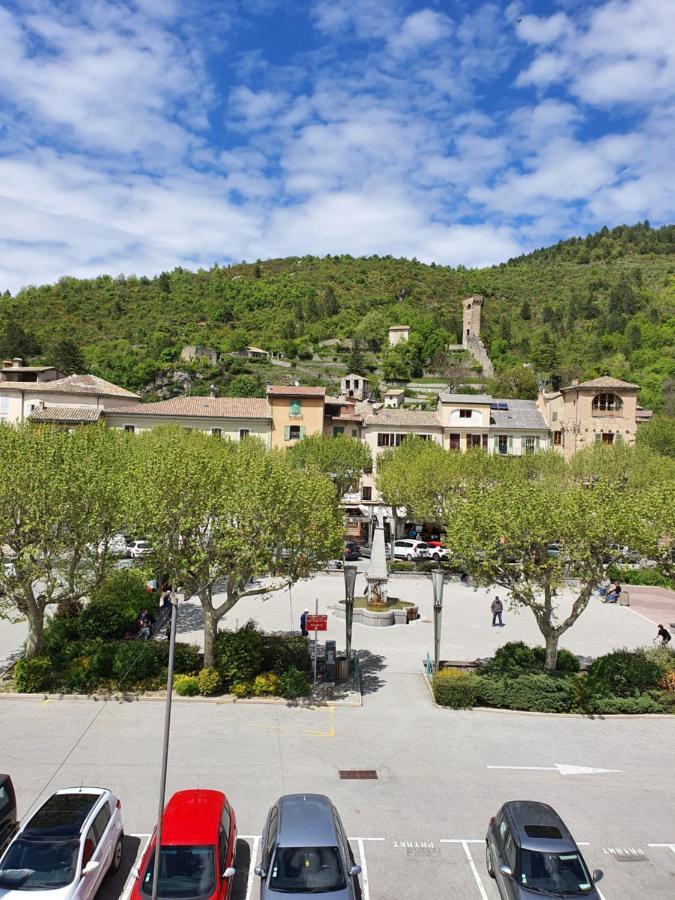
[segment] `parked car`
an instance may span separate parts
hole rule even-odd
[[[16,797],[11,778],[6,774],[0,774],[0,854],[2,853],[16,831],[17,825],[17,816]]]
[[[150,556],[154,551],[149,541],[145,540],[134,540],[128,545],[128,549],[127,551],[129,556],[134,559],[144,558]]]
[[[103,541],[98,544],[98,551],[99,555],[106,551],[106,544],[108,555],[123,556],[127,554],[129,550],[127,539],[123,534],[113,534],[107,541]]]
[[[254,868],[261,881],[260,900],[270,900],[290,894],[301,897],[313,894],[329,895],[334,900],[355,900],[361,894],[357,879],[362,870],[354,861],[353,855],[338,813],[328,797],[316,794],[294,794],[281,797],[269,812],[262,837],[262,855],[260,863]]]
[[[229,900],[234,879],[237,835],[236,816],[224,793],[214,790],[181,790],[173,795],[166,806],[163,817],[158,888],[158,898],[199,898],[203,900]],[[152,895],[156,842],[154,835],[138,868],[129,900],[145,900]]]
[[[426,559],[430,559],[430,550],[428,545],[424,542],[413,539],[402,539],[394,542],[394,557],[398,559],[413,560]]]
[[[486,839],[486,864],[489,875],[496,880],[500,896],[506,900],[534,900],[534,898],[578,895],[599,900],[600,895],[593,885],[603,877],[602,871],[596,869],[591,875],[573,837],[560,817],[550,805],[534,801],[512,801],[504,804],[496,816],[490,819]]]
[[[0,860],[0,897],[4,900],[48,900],[92,900],[106,875],[119,870],[123,849],[123,831],[120,802],[108,789],[91,787],[61,789],[50,796],[35,813],[23,823]]]
[[[372,545],[362,544],[359,547],[359,552],[361,557],[364,558],[371,559]]]
[[[343,556],[345,561],[354,561],[360,558],[359,546],[353,541],[349,541],[345,543],[344,552]]]
[[[439,544],[433,546],[429,546],[430,558],[436,561],[445,561],[449,560],[451,555],[449,550],[443,547]]]

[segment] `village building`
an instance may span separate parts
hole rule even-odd
[[[270,445],[275,448],[285,448],[307,436],[324,433],[325,387],[312,387],[269,385],[267,389],[267,399],[271,414],[271,428]]]
[[[340,390],[341,396],[360,401],[367,399],[370,395],[370,388],[369,381],[361,375],[350,373],[341,379]]]
[[[389,347],[395,347],[398,343],[408,341],[411,329],[410,326],[402,325],[396,325],[390,327],[388,330],[388,337]]]

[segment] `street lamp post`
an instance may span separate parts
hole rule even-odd
[[[156,844],[154,858],[154,865],[152,889],[152,900],[157,900],[163,818],[166,784],[172,697],[177,611],[177,603],[176,598],[172,596],[171,601],[171,627],[169,641],[169,651],[167,675],[167,683],[162,761],[160,782],[159,806],[156,833]]]
[[[433,591],[434,621],[434,675],[439,671],[441,624],[442,615],[444,582],[445,572],[440,569],[436,569],[431,572]]]
[[[353,615],[354,593],[357,574],[357,566],[353,564],[345,564],[343,569],[344,573],[345,589],[345,613],[346,635],[346,654],[348,671],[351,652]]]

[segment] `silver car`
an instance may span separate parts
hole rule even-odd
[[[316,794],[294,794],[281,797],[269,812],[262,838],[262,858],[254,873],[261,878],[260,898],[265,900],[288,895],[305,896],[312,895],[315,900],[325,896],[327,900],[354,900],[361,895],[357,879],[362,869],[356,864],[338,813],[328,797]]]

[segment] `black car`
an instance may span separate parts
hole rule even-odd
[[[360,557],[360,553],[358,545],[354,541],[349,541],[345,543],[344,552],[344,561],[357,561]]]
[[[13,836],[17,828],[17,815],[16,798],[12,782],[10,776],[5,774],[0,774],[0,856]]]
[[[503,805],[495,817],[490,820],[486,837],[486,862],[488,873],[496,881],[500,896],[506,900],[535,900],[542,897],[579,896],[600,900],[600,895],[593,885],[603,877],[602,871],[596,869],[591,875],[572,835],[558,814],[549,805],[534,801],[510,801]]]

